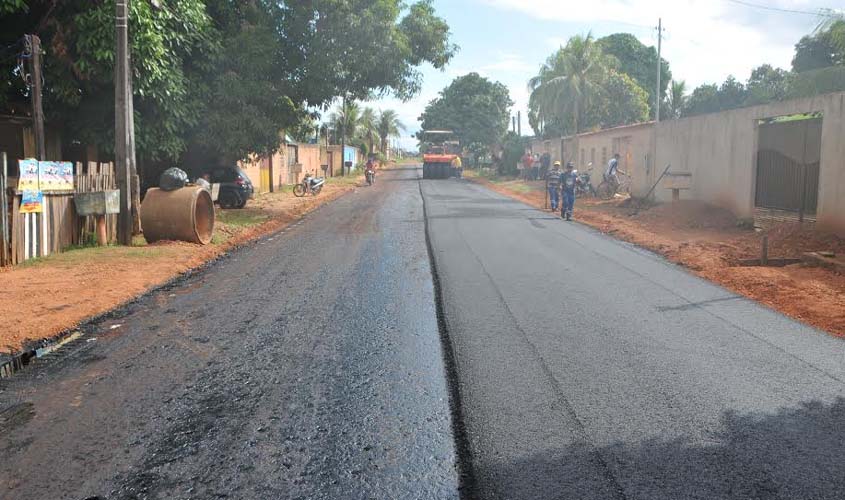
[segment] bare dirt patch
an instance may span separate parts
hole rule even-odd
[[[16,352],[28,343],[51,337],[78,324],[88,318],[104,313],[189,270],[195,268],[240,244],[283,227],[317,207],[355,189],[360,182],[358,177],[330,179],[320,196],[295,198],[287,188],[284,192],[260,194],[242,210],[217,210],[217,222],[212,243],[204,246],[181,242],[159,242],[148,245],[138,238],[138,247],[85,247],[29,262],[13,268],[0,269],[0,318],[4,319],[0,337],[0,351]]]
[[[799,264],[782,267],[744,267],[739,265],[742,260],[760,258],[762,233],[739,227],[736,218],[728,211],[699,202],[689,201],[661,205],[638,211],[633,210],[624,200],[603,201],[592,199],[578,199],[575,209],[575,219],[605,233],[662,254],[670,260],[686,267],[696,274],[799,320],[836,335],[845,337],[845,276],[827,269],[809,267]],[[783,224],[768,231],[770,258],[800,258],[805,251],[831,251],[839,255],[845,254],[845,239],[820,231],[796,225]],[[544,206],[543,183],[493,179],[475,176],[473,180],[501,193],[539,208]]]

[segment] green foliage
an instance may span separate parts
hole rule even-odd
[[[788,85],[788,72],[779,68],[775,68],[768,64],[764,64],[754,69],[746,85],[746,89],[747,95],[745,101],[745,105],[753,105],[782,100],[786,98],[789,92]]]
[[[678,81],[672,80],[664,114],[668,118],[679,118],[686,104],[686,82],[682,80]]]
[[[814,34],[803,37],[796,46],[796,52],[792,62],[792,69],[796,72],[802,72],[837,65],[845,65],[845,20],[837,19],[821,25]]]
[[[153,9],[148,1],[131,1],[130,32],[134,80],[136,141],[141,161],[173,161],[187,151],[226,162],[256,154],[267,155],[278,147],[280,130],[311,127],[313,109],[323,109],[338,96],[363,97],[392,94],[407,100],[418,92],[422,75],[414,68],[426,62],[442,69],[458,49],[450,42],[448,24],[436,14],[429,0],[407,5],[400,0],[317,0],[306,2],[278,2],[271,0],[163,0],[164,9]],[[62,123],[66,142],[80,141],[108,153],[113,147],[114,0],[0,0],[0,42],[9,45],[25,33],[38,32],[45,50],[45,110],[49,122]],[[0,108],[27,106],[27,92],[12,73],[12,59],[0,60]]]
[[[553,54],[541,68],[539,74],[530,80],[529,85],[532,91],[529,103],[529,121],[535,130],[541,129],[545,137],[566,135],[594,128],[606,128],[648,120],[649,111],[648,94],[632,76],[616,69],[620,61],[604,53],[600,44],[587,35],[572,37],[566,45]],[[608,38],[603,40],[627,40],[627,38]]]
[[[498,82],[493,82],[474,72],[456,79],[428,104],[420,118],[422,130],[441,129],[448,129],[453,131],[463,147],[477,149],[488,147],[499,143],[507,131],[510,115],[510,109],[513,104],[506,86]]]
[[[626,74],[635,80],[648,93],[647,102],[649,106],[649,115],[654,116],[655,95],[657,84],[656,80],[657,52],[656,47],[643,45],[634,35],[627,33],[617,33],[601,38],[596,41],[604,53],[614,57],[614,67],[620,72]],[[665,98],[669,83],[672,77],[668,61],[661,58],[661,79],[660,96],[661,102]]]
[[[401,132],[406,130],[406,128],[399,119],[395,111],[391,110],[383,110],[378,117],[376,125],[377,132],[380,142],[380,152],[385,153],[388,149],[388,142],[390,138],[397,137],[399,136]]]
[[[732,76],[729,76],[721,86],[711,85],[703,85],[695,89],[687,100],[683,113],[684,116],[689,116],[714,112],[741,107],[745,104],[747,97],[747,91],[744,85]]]
[[[587,122],[592,126],[602,128],[609,128],[648,120],[649,115],[648,94],[633,78],[628,75],[611,69],[601,84],[596,97],[587,114]]]
[[[518,172],[517,165],[524,154],[527,146],[525,139],[518,136],[515,132],[509,131],[502,142],[502,154],[501,159],[497,165],[497,171],[499,175],[514,175]]]

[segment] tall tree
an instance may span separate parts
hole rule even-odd
[[[456,78],[450,85],[440,92],[439,96],[428,104],[420,118],[422,129],[448,129],[453,130],[463,146],[477,154],[484,149],[499,143],[506,133],[510,119],[510,109],[513,104],[506,86],[498,82],[493,82],[475,73],[470,73],[464,76]]]
[[[376,138],[378,137],[377,118],[376,112],[371,107],[365,107],[361,113],[359,120],[359,128],[358,133],[362,141],[363,141],[367,144],[369,153],[375,153],[375,148]]]
[[[796,46],[795,55],[792,62],[792,71],[801,72],[815,70],[836,65],[845,65],[845,20],[832,17],[820,25],[813,34],[803,37]]]
[[[617,33],[596,40],[604,53],[614,57],[614,65],[617,70],[630,76],[648,93],[649,115],[654,117],[655,96],[657,91],[656,72],[658,57],[656,48],[652,46],[646,46],[633,35],[628,33]],[[660,59],[661,77],[660,100],[665,98],[669,83],[672,79],[672,75],[668,61],[662,58]]]
[[[667,104],[667,118],[679,118],[686,104],[686,82],[682,80],[679,81],[673,80],[670,85]]]
[[[596,44],[591,34],[585,36],[577,35],[569,39],[566,45],[553,54],[541,67],[539,74],[529,81],[529,87],[532,92],[531,101],[532,106],[530,119],[536,124],[541,121],[556,121],[565,125],[570,133],[579,133],[582,129],[584,115],[600,92],[601,85],[607,74],[611,61],[602,51],[600,46]]]
[[[649,115],[648,94],[635,80],[628,75],[611,69],[601,83],[595,100],[585,114],[585,125],[589,124],[590,127],[609,128],[648,120]]]
[[[788,85],[788,72],[779,68],[775,68],[768,64],[764,64],[754,69],[746,85],[746,98],[745,105],[751,105],[764,104],[769,102],[782,100],[786,98],[789,92]]]
[[[379,114],[377,122],[377,129],[380,142],[380,151],[385,154],[388,150],[388,142],[390,138],[399,136],[402,131],[407,130],[399,119],[395,111],[388,109],[389,110],[384,110]]]

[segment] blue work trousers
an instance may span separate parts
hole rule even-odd
[[[575,197],[575,191],[570,191],[564,190],[562,194],[563,204],[561,214],[562,216],[567,217],[567,216],[571,217],[574,209]]]
[[[549,186],[548,189],[550,203],[552,211],[557,211],[559,204],[559,193],[558,186]]]

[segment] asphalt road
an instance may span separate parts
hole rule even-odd
[[[427,180],[422,185],[448,332],[456,360],[462,415],[474,478],[469,499],[666,499],[845,499],[845,398],[845,343],[697,278],[653,254],[602,235],[577,223],[564,221],[468,182]]]
[[[364,188],[310,214],[303,223],[241,250],[170,289],[149,295],[106,321],[91,326],[90,335],[48,363],[40,362],[0,386],[0,500],[233,498],[242,499],[457,499],[458,483],[447,386],[445,379],[417,171],[410,168],[380,175],[376,187]]]
[[[419,170],[409,169],[383,174],[374,188],[364,188],[313,213],[301,224],[238,251],[171,288],[150,295],[94,326],[82,341],[0,385],[0,499],[206,499],[578,499],[841,499],[845,488],[842,459],[845,454],[845,344],[697,278],[657,256],[460,180],[418,181]],[[451,389],[460,405],[450,410]]]

